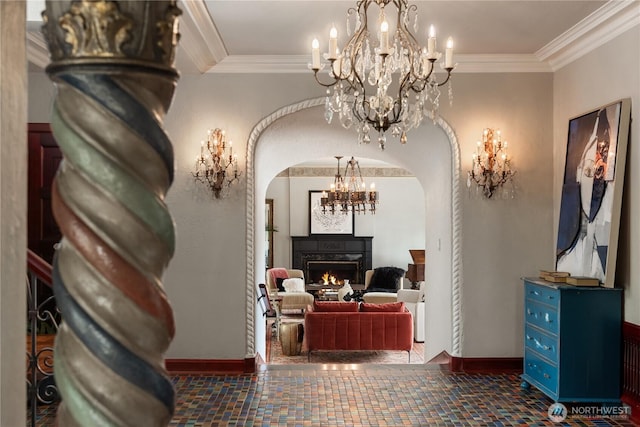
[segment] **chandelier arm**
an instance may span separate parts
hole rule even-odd
[[[352,107],[352,114],[361,122],[366,119],[362,117],[356,106],[357,103],[354,100],[354,103]],[[362,105],[363,111],[365,111],[365,106],[364,95]]]
[[[431,75],[431,72],[429,72],[426,78],[422,79],[423,78],[417,78],[413,81],[410,83],[409,88],[415,93],[419,93],[425,90],[428,83],[428,79]]]
[[[353,54],[353,52],[358,52],[362,46],[364,39],[365,41],[368,30],[366,25],[364,25],[361,30],[356,33],[348,42],[343,52],[351,52],[349,60],[351,67],[350,76],[346,76],[345,79],[354,91],[358,91],[362,90],[363,96],[365,92],[365,87],[358,73],[357,66],[357,55]],[[364,62],[364,57],[360,59]],[[357,85],[353,82],[357,80]],[[362,71],[366,74],[366,70]],[[362,77],[366,79],[366,75]]]
[[[356,6],[356,7],[359,11],[360,9],[363,5],[366,6],[366,2],[367,3],[371,0],[358,0]]]
[[[408,20],[408,15],[410,11],[417,13],[417,6],[414,4],[408,5],[406,0],[400,0],[395,2],[398,9],[397,24],[397,32],[399,35],[400,45],[404,47],[408,50],[409,62],[410,69],[409,74],[417,80],[421,79],[415,68],[415,64],[416,60],[415,55],[418,55],[418,60],[420,59],[421,47],[417,40],[411,32],[406,26],[406,23],[401,21],[401,17],[404,9],[404,13]],[[433,63],[431,63],[432,67],[425,79],[429,77],[433,68]]]
[[[417,5],[408,5],[406,0],[394,1],[398,7],[397,30],[399,35],[400,45],[405,47],[408,51],[409,71],[403,80],[400,85],[401,88],[398,93],[404,92],[403,88],[409,81],[409,86],[416,94],[424,90],[428,80],[432,73],[434,68],[434,64],[435,60],[429,60],[429,71],[423,79],[415,68],[416,62],[415,55],[418,55],[417,61],[420,62],[420,56],[421,48],[417,40],[413,35],[406,27],[405,23],[401,22],[403,4],[406,9],[405,13],[408,17],[409,10],[417,13]],[[421,83],[419,87],[416,87],[416,83]]]
[[[401,102],[397,101],[394,101],[394,106],[392,110],[393,114],[393,118],[389,119],[388,126],[401,122],[400,118],[403,109],[402,108]]]
[[[347,10],[347,15],[349,18],[352,14],[356,13],[359,13],[358,10],[360,8],[360,4],[365,0],[362,0],[358,2],[355,8],[353,7],[349,7]]]
[[[389,124],[394,124],[400,122],[400,118],[402,113],[403,108],[401,103],[403,98],[408,96],[408,91],[411,90],[416,93],[422,92],[420,90],[416,90],[414,86],[416,82],[419,82],[419,78],[411,81],[411,73],[407,73],[407,74],[402,81],[399,86],[398,91],[398,96],[394,102],[394,106],[398,104],[398,111],[394,116],[394,120]]]
[[[324,87],[331,87],[338,83],[340,79],[334,77],[334,81],[329,83],[324,83],[319,80],[318,75],[319,69],[314,69],[314,77],[317,83]],[[332,59],[331,63],[331,67],[333,67],[333,63],[334,61]]]
[[[358,75],[356,65],[356,52],[359,52],[363,45],[363,41],[367,39],[368,31],[368,27],[366,9],[370,0],[361,0],[358,4],[356,13],[360,16],[361,23],[360,27],[347,42],[342,52],[350,52],[351,74],[355,74],[358,81],[363,89],[364,87],[361,80]],[[350,7],[348,14],[354,9]],[[348,80],[351,86],[353,87],[353,83]],[[358,90],[355,86],[354,89]],[[350,76],[346,76],[347,79]]]
[[[407,28],[405,23],[401,22],[401,16],[404,8],[405,10],[405,14],[408,16],[409,11],[413,11],[417,14],[417,6],[414,4],[408,5],[406,0],[402,0],[397,2],[394,1],[398,9],[397,26],[397,31],[400,32],[401,31],[408,46],[412,48],[414,52],[421,52],[420,45],[417,40],[413,35]]]
[[[448,67],[450,68],[446,68],[447,72],[447,76],[445,80],[441,83],[438,83],[438,87],[440,87],[446,84],[450,79],[452,70],[453,70],[453,67]]]

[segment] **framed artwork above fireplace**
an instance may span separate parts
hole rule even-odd
[[[339,212],[332,213],[328,211],[324,212],[321,203],[321,197],[322,191],[316,190],[309,190],[309,235],[322,234],[342,234],[353,235],[354,225],[354,218],[351,210],[345,213]]]

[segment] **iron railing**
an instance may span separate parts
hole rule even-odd
[[[54,338],[60,324],[60,313],[55,302],[52,290],[52,266],[29,249],[28,251],[27,260],[27,347],[26,355],[27,359],[27,393],[28,421],[32,427],[36,426],[37,413],[38,405],[49,405],[55,403],[59,400],[59,394],[55,383],[53,370]]]

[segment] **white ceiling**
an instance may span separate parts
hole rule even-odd
[[[438,31],[439,50],[443,49],[442,42],[449,36],[454,37],[456,72],[549,72],[559,68],[640,23],[640,0],[600,0],[429,0],[408,2],[417,6],[419,28],[416,37],[423,46],[426,41],[426,30],[432,23]],[[182,74],[223,73],[309,73],[310,47],[313,37],[320,40],[322,49],[326,49],[329,29],[334,24],[339,32],[339,47],[345,43],[347,10],[356,5],[356,0],[178,0],[183,11],[180,24],[181,39],[175,65]],[[46,45],[40,32],[41,20],[40,13],[44,8],[44,0],[28,0],[27,41],[30,71],[43,69],[49,61]],[[327,158],[303,164],[307,166],[334,165],[336,159]],[[384,167],[384,163],[363,160],[360,165]],[[370,10],[378,11],[374,4]]]
[[[418,8],[419,29],[417,35],[424,43],[428,26],[433,24],[440,33],[442,42],[449,36],[455,37],[457,52],[468,54],[532,54],[603,5],[606,1],[412,1]],[[232,1],[206,0],[206,5],[230,55],[304,55],[310,53],[311,42],[315,36],[326,44],[332,23],[337,27],[343,45],[346,40],[345,21],[347,9],[356,5],[355,0],[329,1]],[[376,12],[380,9],[372,5],[369,12]],[[391,5],[386,10],[396,10]]]
[[[640,2],[636,0],[601,1],[597,0],[437,0],[408,2],[417,6],[419,27],[416,35],[419,42],[425,43],[427,27],[431,24],[436,26],[441,44],[449,36],[454,37],[457,67],[456,72],[534,71],[545,72],[554,70],[621,33],[640,21]],[[310,61],[310,45],[313,38],[318,38],[325,50],[330,27],[333,23],[339,31],[339,46],[346,41],[346,10],[356,5],[356,0],[252,0],[179,0],[182,13],[180,30],[182,35],[176,65],[182,74],[213,72],[308,72],[307,65]],[[40,12],[44,7],[44,0],[28,0],[28,36],[29,58],[33,65],[44,68],[48,61],[46,46],[39,30]],[[373,5],[370,10],[377,11],[377,6]]]

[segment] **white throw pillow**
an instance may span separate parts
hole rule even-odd
[[[305,292],[305,287],[303,279],[299,278],[288,278],[283,281],[282,285],[284,288],[286,292]]]

